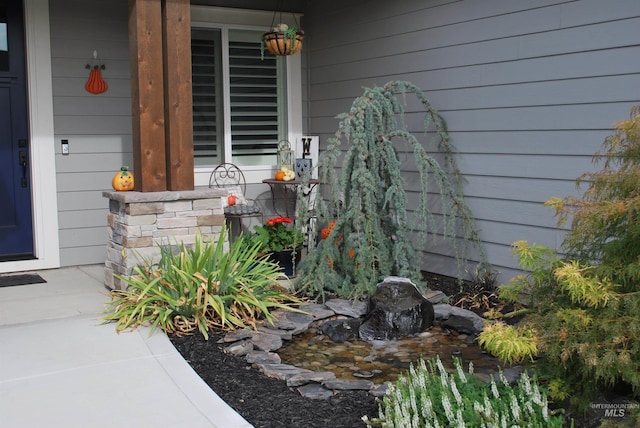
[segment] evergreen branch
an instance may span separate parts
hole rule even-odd
[[[437,237],[441,235],[450,242],[462,280],[468,249],[473,246],[479,249],[482,265],[488,266],[471,211],[464,201],[462,176],[455,162],[455,149],[450,142],[443,119],[431,105],[419,88],[409,82],[389,82],[383,87],[365,88],[363,95],[355,99],[349,112],[339,115],[339,127],[328,143],[319,160],[320,175],[327,191],[326,200],[317,201],[316,210],[320,224],[335,221],[334,230],[301,264],[302,277],[297,284],[304,293],[324,295],[324,289],[339,290],[350,296],[362,296],[372,291],[376,283],[390,275],[407,276],[417,283],[421,283],[419,256],[429,236]],[[445,160],[442,166],[431,156],[417,138],[406,130],[403,105],[397,97],[412,94],[419,100],[425,112],[424,125],[428,141]],[[410,218],[399,147],[402,142],[411,148],[420,180],[420,195],[417,207]],[[440,191],[443,223],[439,231],[432,211],[428,193],[432,180]],[[336,175],[338,158],[342,158],[341,173]],[[414,229],[418,231],[416,244],[412,243]],[[347,146],[344,153],[341,147],[343,143]],[[336,212],[335,206],[342,207]]]

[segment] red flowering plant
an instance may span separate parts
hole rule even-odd
[[[303,233],[295,226],[290,218],[286,217],[274,217],[266,221],[264,225],[258,225],[254,227],[254,232],[251,236],[251,243],[260,243],[261,252],[278,252],[287,249],[294,249],[298,248],[302,245],[304,238]]]

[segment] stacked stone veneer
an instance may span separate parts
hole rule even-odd
[[[110,289],[125,289],[127,284],[113,275],[128,276],[133,268],[142,262],[158,262],[161,246],[181,244],[194,244],[197,235],[201,235],[204,241],[217,240],[224,226],[224,216],[221,197],[227,194],[216,188],[190,191],[166,192],[104,192],[103,196],[109,199],[107,258],[105,265],[105,286]]]

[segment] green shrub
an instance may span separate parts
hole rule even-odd
[[[640,195],[639,187],[640,179],[640,105],[632,108],[630,118],[616,123],[614,133],[606,138],[602,150],[594,155],[594,162],[603,162],[603,167],[600,171],[583,174],[577,181],[578,186],[584,183],[590,185],[581,197],[553,198],[547,204],[554,207],[561,223],[571,220],[571,228],[562,245],[568,257],[593,266],[596,275],[609,279],[619,286],[619,292],[638,292],[640,280]]]
[[[537,365],[542,378],[549,379],[549,391],[555,399],[571,398],[572,403],[584,409],[601,389],[622,384],[631,387],[636,398],[640,392],[640,268],[640,193],[640,105],[631,110],[631,118],[617,123],[615,132],[605,140],[603,150],[594,156],[594,161],[604,161],[603,170],[585,174],[578,179],[578,184],[586,182],[590,185],[582,197],[554,198],[546,203],[555,208],[561,224],[571,218],[571,228],[562,244],[566,256],[560,257],[551,249],[521,241],[514,243],[514,251],[520,265],[527,274],[514,278],[510,284],[498,288],[499,297],[512,301],[527,302],[526,318],[514,328],[491,327],[480,335],[479,342],[501,359],[515,361],[531,357],[536,351],[523,345],[534,337],[538,355]]]
[[[562,417],[555,415],[559,410],[553,411],[549,410],[545,391],[524,372],[514,386],[510,385],[502,373],[498,382],[492,378],[489,384],[474,376],[472,363],[466,375],[459,359],[454,358],[455,371],[449,375],[438,357],[427,364],[421,359],[416,369],[412,364],[408,375],[401,376],[395,384],[390,387],[380,406],[379,417],[370,420],[366,417],[362,418],[368,426],[417,428],[440,427],[502,427],[523,426],[532,427],[561,427],[563,423]]]
[[[499,322],[487,326],[478,338],[480,345],[503,361],[515,363],[536,358],[536,364],[540,370],[541,377],[550,382],[550,394],[555,399],[571,398],[572,403],[584,409],[602,388],[613,386],[621,381],[631,385],[636,395],[640,387],[640,319],[637,315],[640,311],[640,293],[619,293],[620,288],[606,278],[601,278],[592,266],[581,264],[577,261],[556,259],[550,263],[548,256],[550,249],[520,241],[514,247],[521,266],[532,269],[529,274],[514,278],[511,284],[497,288],[500,298],[511,301],[528,300],[529,306],[525,318],[515,326],[506,326]]]
[[[483,266],[487,265],[472,213],[464,198],[462,177],[455,160],[456,151],[449,138],[444,121],[419,88],[408,82],[388,82],[382,87],[366,88],[362,96],[355,99],[349,112],[338,116],[340,123],[335,135],[329,140],[318,161],[320,180],[326,193],[324,198],[317,198],[313,204],[319,225],[334,223],[332,231],[300,264],[301,277],[296,286],[308,295],[325,299],[327,294],[359,298],[375,291],[375,284],[390,275],[409,277],[419,285],[421,281],[420,265],[421,255],[429,237],[435,243],[442,238],[450,245],[460,274],[465,270],[469,248],[477,248]],[[407,130],[405,107],[411,97],[418,107],[411,115],[424,120],[424,141]],[[411,203],[407,195],[407,170],[415,181]],[[308,210],[301,210],[298,217],[304,223]],[[432,199],[439,202],[437,214],[433,210]]]
[[[168,333],[184,334],[199,330],[204,337],[208,339],[208,330],[212,327],[231,329],[238,327],[255,326],[256,321],[262,316],[271,322],[271,308],[295,309],[290,306],[301,302],[296,297],[278,286],[276,280],[279,276],[279,266],[258,255],[258,245],[248,246],[244,239],[235,239],[225,252],[226,236],[224,229],[217,243],[205,243],[200,236],[192,247],[183,244],[161,247],[161,259],[156,265],[143,264],[136,267],[131,277],[120,277],[127,285],[126,290],[112,290],[112,300],[103,319],[107,321],[115,321],[117,331],[133,329],[141,325],[149,325],[154,329],[158,327]]]

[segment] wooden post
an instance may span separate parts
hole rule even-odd
[[[167,186],[169,190],[194,190],[194,163],[192,101],[191,25],[190,12],[190,0],[164,0],[163,17],[164,47],[164,68],[165,118]]]
[[[136,190],[144,192],[163,191],[167,189],[166,172],[164,106],[164,93],[163,62],[161,4],[160,0],[129,0],[129,30],[133,132],[133,149],[135,186]]]

